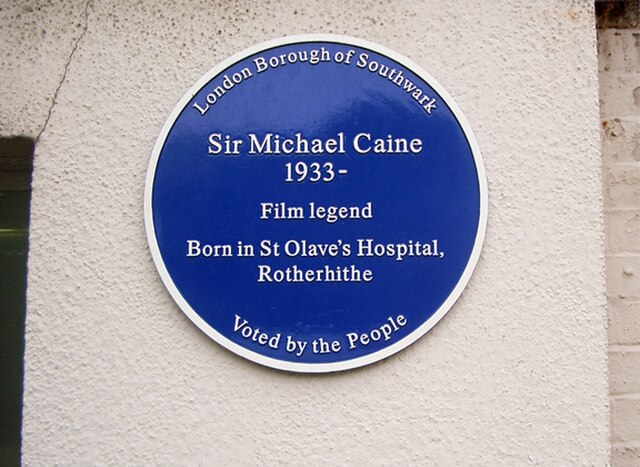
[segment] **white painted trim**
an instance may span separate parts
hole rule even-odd
[[[435,326],[451,308],[463,292],[478,262],[486,231],[488,203],[487,186],[485,171],[478,145],[468,122],[452,98],[432,76],[412,61],[385,47],[363,40],[340,35],[318,34],[289,36],[265,42],[249,48],[225,60],[213,68],[195,83],[173,109],[163,127],[153,149],[146,178],[144,205],[145,226],[151,253],[162,280],[172,296],[184,313],[204,332],[219,344],[231,351],[254,362],[277,369],[303,373],[320,373],[341,371],[356,368],[379,361],[396,353],[410,345]],[[307,42],[329,42],[366,48],[388,57],[409,69],[432,87],[449,107],[461,126],[471,148],[477,171],[480,193],[480,211],[478,229],[471,255],[462,276],[447,299],[433,315],[412,333],[392,345],[374,353],[354,359],[324,364],[288,362],[267,357],[248,350],[229,340],[204,321],[190,306],[178,290],[171,278],[162,259],[155,235],[152,207],[152,192],[156,169],[161,151],[167,137],[175,121],[186,106],[205,84],[232,65],[256,53],[279,46]]]

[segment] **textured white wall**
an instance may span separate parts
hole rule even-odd
[[[1,133],[36,135],[47,124],[36,146],[29,275],[23,450],[25,465],[78,464],[365,464],[606,464],[609,448],[597,72],[591,1],[407,2],[351,1],[190,2],[189,1],[95,2],[25,8],[8,1],[2,3],[2,41],[19,46],[2,48]],[[395,357],[359,370],[328,376],[293,375],[263,368],[235,356],[213,343],[180,312],[162,285],[148,253],[143,225],[142,200],[145,175],[152,146],[170,110],[190,85],[218,61],[257,42],[283,35],[314,32],[337,33],[365,38],[396,50],[423,66],[452,94],[472,125],[483,153],[488,176],[490,205],[487,240],[477,269],[460,301],[428,335]]]

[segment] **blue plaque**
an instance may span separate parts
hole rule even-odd
[[[193,86],[171,113],[154,147],[146,180],[145,219],[151,253],[166,287],[181,309],[200,329],[225,348],[262,365],[297,372],[328,372],[350,369],[376,362],[405,348],[431,329],[448,311],[463,291],[479,258],[487,219],[487,188],[481,156],[469,125],[452,99],[430,75],[409,60],[381,46],[357,39],[330,35],[286,37],[250,48],[216,66]]]

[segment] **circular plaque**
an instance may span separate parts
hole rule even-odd
[[[430,75],[409,60],[381,46],[353,38],[327,35],[285,37],[253,47],[217,65],[193,86],[171,113],[154,147],[148,171],[145,194],[145,220],[151,253],[165,285],[183,312],[212,339],[238,355],[269,367],[298,372],[329,372],[359,367],[382,359],[404,349],[432,328],[450,309],[466,285],[479,258],[487,218],[487,190],[481,156],[469,125],[452,99]]]

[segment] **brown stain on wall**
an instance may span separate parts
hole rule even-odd
[[[636,0],[616,0],[612,1],[604,0],[596,0],[595,6],[596,18],[596,27],[599,29],[626,29],[637,28],[640,24],[640,3]]]

